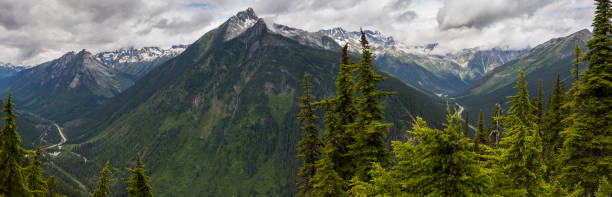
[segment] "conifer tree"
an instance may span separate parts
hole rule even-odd
[[[575,57],[573,61],[574,61],[574,67],[575,68],[571,69],[571,73],[573,74],[575,81],[578,84],[580,84],[580,75],[579,73],[580,65],[582,65],[582,50],[581,50],[579,45],[577,44],[576,44],[574,52]]]
[[[468,136],[469,132],[469,113],[467,110],[465,113],[464,121],[463,134],[464,136]]]
[[[149,177],[145,175],[144,164],[141,159],[140,153],[137,154],[137,159],[135,167],[132,169],[128,169],[132,174],[128,181],[129,185],[127,188],[128,194],[131,197],[151,197],[153,196],[151,191],[152,187],[147,183],[149,178]]]
[[[19,144],[21,139],[17,131],[17,127],[15,121],[16,115],[13,106],[11,93],[9,89],[7,99],[4,103],[3,111],[5,114],[4,120],[5,124],[0,133],[1,146],[0,153],[0,184],[0,195],[9,196],[28,196],[31,192],[27,187],[25,170],[18,162],[25,157],[26,151]]]
[[[479,144],[483,144],[486,145],[487,143],[487,134],[484,127],[483,113],[482,109],[480,109],[478,122],[477,129],[474,139],[474,141],[476,148]]]
[[[349,146],[349,152],[347,155],[351,157],[354,162],[355,174],[359,179],[366,182],[370,180],[368,173],[372,168],[372,163],[378,163],[382,166],[386,166],[390,164],[390,154],[387,150],[387,145],[384,141],[386,137],[385,131],[393,125],[390,123],[381,123],[384,114],[379,99],[392,95],[395,93],[381,91],[376,89],[378,82],[385,80],[385,78],[377,73],[373,61],[374,57],[370,51],[370,47],[364,32],[361,31],[362,58],[358,66],[358,80],[355,89],[359,92],[358,103],[358,110],[359,118],[352,127],[355,129],[355,142]]]
[[[48,193],[48,185],[46,180],[42,173],[40,157],[41,155],[41,143],[40,141],[36,151],[34,152],[32,165],[27,167],[27,183],[28,189],[32,191],[33,196],[46,196]]]
[[[403,143],[399,142],[393,142],[394,152],[399,162],[393,168],[394,177],[397,179],[395,184],[399,185],[403,194],[401,195],[390,194],[389,196],[478,196],[486,194],[489,183],[488,179],[483,171],[478,160],[478,155],[472,150],[473,145],[469,141],[461,132],[462,125],[459,116],[451,113],[449,108],[444,131],[429,128],[425,122],[419,117],[417,121],[419,126],[414,126],[410,133],[414,135],[416,141]],[[382,177],[374,176],[373,181]]]
[[[612,173],[612,130],[612,96],[612,13],[610,0],[596,0],[596,9],[593,24],[593,38],[586,43],[589,50],[585,56],[585,60],[588,60],[588,68],[582,75],[582,80],[574,95],[574,100],[579,102],[579,110],[573,110],[570,120],[570,126],[563,133],[565,141],[562,153],[563,179],[567,187],[577,185],[585,196],[592,196],[599,188],[603,176],[609,181]]]
[[[558,73],[552,93],[550,94],[546,112],[542,120],[542,133],[544,157],[543,158],[547,169],[544,179],[551,179],[560,174],[558,161],[559,155],[563,140],[559,134],[566,126],[562,120],[566,118],[568,114],[568,111],[562,107],[565,100],[565,89],[563,81],[560,78],[560,74]]]
[[[303,135],[302,139],[298,145],[298,157],[302,157],[304,162],[298,173],[297,181],[298,191],[298,196],[306,196],[312,191],[312,182],[310,181],[315,174],[316,170],[315,162],[320,158],[320,150],[323,144],[322,143],[318,136],[318,132],[316,126],[318,117],[314,113],[314,107],[312,106],[313,98],[311,90],[311,86],[307,74],[304,75],[303,85],[304,93],[302,97],[300,97],[301,102],[300,106],[301,110],[298,116],[300,123],[307,123],[302,127]]]
[[[517,95],[509,97],[512,105],[509,110],[508,116],[503,119],[506,126],[507,137],[502,138],[501,145],[504,148],[499,168],[505,179],[504,183],[497,183],[497,186],[504,188],[501,194],[505,196],[538,196],[543,195],[546,187],[545,183],[542,178],[541,156],[542,154],[542,141],[539,134],[536,129],[535,118],[533,112],[535,108],[529,101],[528,93],[526,87],[527,83],[522,70],[520,70],[520,78],[515,87],[518,91]]]
[[[532,104],[535,108],[534,112],[535,118],[535,120],[534,120],[536,124],[539,127],[543,113],[543,103],[542,92],[543,86],[541,78],[538,83],[540,83],[538,85],[537,96],[532,100]],[[538,132],[540,132],[539,130],[538,128]]]
[[[328,157],[328,152],[323,152],[323,158],[316,162],[317,168],[316,173],[312,180],[313,188],[311,194],[314,197],[324,197],[333,196],[342,197],[346,195],[344,187],[346,187],[345,182],[338,174],[334,168],[333,163]]]
[[[105,166],[100,173],[100,177],[99,179],[98,186],[94,191],[92,196],[95,197],[105,197],[111,194],[109,187],[109,185],[111,181],[108,176],[113,173],[110,171],[109,166],[109,161],[107,161],[105,165]]]

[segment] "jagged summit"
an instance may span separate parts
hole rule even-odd
[[[406,53],[421,54],[427,54],[431,52],[435,47],[429,47],[434,45],[430,44],[423,46],[409,46],[403,43],[395,41],[395,40],[392,36],[388,36],[384,34],[379,31],[369,30],[365,29],[367,30],[363,30],[369,42],[372,47],[373,52],[378,55],[382,54],[386,52],[401,51]],[[331,29],[321,30],[318,32],[330,37],[340,45],[349,44],[349,50],[356,52],[359,52],[361,48],[360,43],[361,32],[357,31],[348,31],[340,27],[336,27]]]
[[[235,15],[229,18],[222,26],[225,25],[227,26],[224,38],[225,41],[230,40],[234,38],[247,30],[257,23],[260,19],[255,13],[253,9],[249,8],[244,11],[239,12]]]
[[[101,52],[96,54],[95,57],[97,60],[111,67],[115,68],[127,63],[150,62],[156,61],[161,58],[169,58],[174,57],[178,55],[184,51],[189,45],[174,45],[170,48],[152,47],[148,47],[136,48],[132,47],[119,49],[118,50]]]

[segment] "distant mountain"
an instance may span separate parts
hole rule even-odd
[[[112,68],[105,65],[95,59],[91,53],[84,50],[77,53],[70,52],[57,59],[21,71],[9,77],[0,80],[0,88],[4,90],[10,88],[14,96],[18,109],[29,111],[42,117],[57,121],[64,121],[71,120],[82,115],[95,107],[105,100],[112,97],[133,84],[133,79]]]
[[[113,51],[101,52],[96,54],[95,58],[102,63],[118,70],[119,71],[138,77],[142,76],[155,67],[163,62],[180,54],[187,48],[187,45],[175,45],[170,48],[153,47],[135,48],[125,48]]]
[[[437,45],[437,43],[428,44],[423,46],[410,46],[394,40],[394,38],[377,31],[363,30],[372,45],[372,49],[377,56],[377,64],[385,70],[394,74],[407,82],[426,90],[436,93],[446,94],[458,91],[464,88],[496,67],[512,60],[523,53],[527,50],[509,50],[497,49],[481,50],[478,48],[467,49],[454,53],[449,53],[442,55],[431,54]],[[342,44],[348,43],[353,52],[359,52],[360,46],[360,32],[354,31],[347,31],[341,28],[335,28],[327,30],[320,30],[319,32],[333,38],[337,43]]]
[[[591,32],[585,29],[564,37],[556,38],[539,45],[525,53],[521,55],[516,59],[494,69],[490,72],[464,90],[456,94],[457,100],[469,109],[476,110],[483,108],[489,111],[495,103],[506,104],[507,96],[515,95],[516,91],[513,87],[518,79],[518,70],[523,68],[528,84],[528,90],[533,97],[536,93],[539,79],[543,79],[544,95],[546,98],[551,89],[558,72],[565,81],[566,87],[570,86],[574,79],[570,75],[570,69],[573,68],[574,49],[577,43],[586,52],[586,42],[592,38]]]
[[[14,75],[16,73],[27,68],[28,67],[17,65],[12,64],[10,63],[6,63],[0,62],[0,79],[3,78]]]
[[[66,131],[72,140],[72,150],[87,158],[91,162],[103,163],[109,159],[114,167],[132,167],[135,154],[141,152],[157,196],[294,196],[295,178],[300,163],[296,158],[296,145],[302,135],[296,118],[299,102],[296,97],[302,93],[302,76],[307,72],[311,77],[314,95],[319,99],[335,95],[335,79],[339,68],[340,46],[323,42],[330,39],[317,33],[310,33],[292,28],[269,24],[256,16],[251,8],[234,16],[190,45],[184,52],[160,65],[140,78],[134,85],[108,101],[83,119],[68,124]],[[424,91],[404,83],[392,75],[382,73],[389,78],[381,85],[381,89],[397,91],[397,95],[385,100],[385,110],[388,121],[395,124],[388,132],[389,139],[404,139],[414,117],[421,116],[433,126],[440,126],[443,121],[444,107],[443,101]],[[82,173],[74,175],[81,180],[96,181],[93,174]],[[114,190],[116,195],[123,195],[121,190]],[[74,166],[61,166],[65,168],[74,168]]]

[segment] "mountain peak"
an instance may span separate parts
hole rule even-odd
[[[255,13],[253,9],[249,7],[246,10],[238,12],[235,16],[240,19],[243,20],[247,20],[251,19],[258,20],[259,18]]]
[[[226,25],[224,40],[227,41],[232,39],[239,35],[257,23],[261,19],[257,16],[252,8],[247,8],[246,10],[239,12],[235,15],[229,18],[222,26]]]

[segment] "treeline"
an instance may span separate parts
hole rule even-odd
[[[3,109],[5,125],[0,132],[0,197],[58,197],[65,196],[55,192],[55,187],[57,182],[53,176],[45,177],[41,165],[40,157],[42,153],[40,143],[35,151],[25,149],[20,146],[21,138],[19,135],[15,121],[16,116],[12,99],[11,93],[9,90],[7,99],[4,103]],[[126,181],[130,184],[126,189],[130,197],[148,197],[152,196],[151,187],[147,182],[149,177],[145,175],[144,164],[141,159],[140,154],[138,154],[136,164],[133,169],[127,169],[133,175]],[[105,168],[101,170],[98,186],[93,193],[93,197],[105,197],[111,194],[109,187],[110,183],[115,180],[109,176],[112,174],[107,161]]]
[[[537,96],[530,100],[523,71],[519,71],[520,76],[515,87],[517,94],[509,97],[511,106],[506,113],[497,103],[494,111],[490,128],[486,128],[481,110],[474,139],[467,137],[468,125],[467,120],[460,120],[460,115],[448,108],[444,130],[432,129],[420,117],[413,125],[413,130],[408,132],[411,137],[407,142],[392,141],[392,151],[387,150],[388,145],[384,142],[386,129],[392,125],[384,122],[380,100],[392,94],[376,90],[377,82],[385,79],[374,72],[370,47],[363,33],[361,38],[362,58],[358,63],[349,62],[346,45],[343,49],[340,69],[336,83],[337,97],[314,101],[308,76],[304,75],[304,93],[301,99],[299,119],[303,125],[303,138],[298,145],[298,155],[305,162],[298,172],[297,188],[298,196],[612,196],[612,106],[612,13],[610,0],[596,0],[597,7],[593,24],[593,39],[587,42],[588,51],[583,58],[580,48],[576,45],[573,73],[575,81],[567,92],[564,83],[558,74],[552,93],[545,104],[542,95],[541,81]],[[318,137],[316,109],[324,110],[325,133],[323,139]],[[579,69],[583,61],[588,61],[588,69],[580,75]]]

